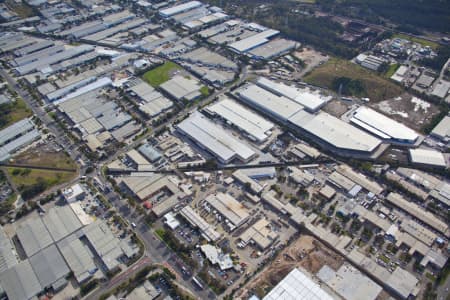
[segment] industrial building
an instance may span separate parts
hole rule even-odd
[[[212,225],[211,225],[199,215],[189,206],[184,206],[180,211],[181,216],[184,217],[188,223],[195,228],[198,228],[200,231],[202,236],[209,242],[215,242],[221,238],[221,234],[216,231]]]
[[[250,243],[254,243],[260,250],[265,250],[278,238],[278,234],[273,231],[270,227],[270,222],[266,219],[260,219],[254,224],[242,233],[239,238],[242,242],[246,245]]]
[[[361,65],[361,66],[374,71],[378,71],[382,64],[386,63],[387,62],[383,59],[372,55],[360,54],[355,58],[356,62]]]
[[[280,122],[285,123],[287,122],[287,120],[298,112],[303,110],[304,107],[300,104],[286,97],[277,95],[265,89],[253,84],[248,84],[237,90],[237,95],[239,96],[240,100],[259,110]]]
[[[200,246],[200,249],[206,257],[211,263],[212,265],[216,265],[217,264],[222,271],[229,269],[233,267],[233,262],[229,254],[224,254],[221,249],[214,246],[212,245],[206,244]]]
[[[70,207],[71,206],[65,206],[61,207],[56,207],[49,210],[47,214],[42,217],[42,220],[49,232],[54,242],[57,242],[81,228],[82,226],[81,222]]]
[[[254,58],[261,60],[268,60],[276,57],[281,56],[297,48],[299,45],[297,42],[280,38],[281,39],[275,39],[268,42],[264,44],[249,51],[249,55]]]
[[[334,298],[330,293],[324,290],[319,284],[315,282],[309,277],[304,273],[297,268],[294,268],[291,272],[274,287],[262,300],[277,300],[281,299],[288,300],[333,300]]]
[[[139,99],[139,110],[141,111],[150,117],[155,117],[173,107],[173,103],[168,99],[158,92],[155,89],[145,82],[141,80],[138,80],[130,86],[129,90],[133,96],[137,96]]]
[[[0,162],[9,159],[14,152],[38,139],[40,135],[39,131],[35,127],[33,123],[30,119],[23,119],[1,130],[0,131]]]
[[[48,230],[43,222],[41,218],[29,218],[24,222],[20,224],[16,231],[17,237],[21,244],[27,257],[30,257],[54,243],[53,240]]]
[[[319,112],[316,116],[305,111],[301,111],[289,118],[289,123],[298,133],[303,134],[312,139],[321,146],[329,150],[342,156],[357,157],[375,157],[381,154],[380,150],[381,140],[325,112]]]
[[[327,265],[324,265],[317,274],[317,277],[329,287],[346,300],[375,300],[383,288],[380,286],[349,264],[344,264],[336,271],[331,268]]]
[[[450,142],[450,116],[445,116],[434,128],[431,133],[431,135],[437,138],[446,143]]]
[[[23,300],[36,299],[35,296],[39,294],[42,290],[39,280],[34,272],[29,260],[25,260],[0,274],[0,283],[9,300]]]
[[[241,170],[238,170],[232,173],[233,177],[234,178],[239,182],[244,185],[247,185],[248,183],[250,191],[254,194],[258,194],[263,190],[263,186],[262,186],[257,182],[251,178]]]
[[[200,1],[190,1],[185,3],[160,10],[159,13],[162,17],[167,18],[174,16],[174,15],[182,13],[199,7],[203,5]]]
[[[368,107],[359,107],[353,114],[350,120],[355,125],[385,141],[394,144],[410,146],[415,146],[423,140],[420,137],[416,132],[402,124]]]
[[[1,273],[11,268],[17,264],[18,262],[15,254],[15,250],[12,242],[9,238],[4,231],[3,227],[0,227],[0,273]]]
[[[442,153],[435,150],[427,149],[410,149],[409,151],[409,155],[411,162],[415,164],[435,167],[444,168],[447,166],[446,158],[445,157]]]
[[[243,39],[230,44],[229,47],[231,50],[236,52],[239,54],[244,54],[257,47],[267,43],[272,38],[280,33],[278,30],[268,29],[267,29],[263,31],[246,38]]]
[[[194,78],[186,78],[180,75],[176,75],[176,76],[160,85],[160,88],[166,93],[176,100],[179,101],[185,100],[186,101],[192,101],[198,98],[202,95],[200,91],[201,87],[202,87],[198,80]]]
[[[229,134],[222,128],[217,125],[198,112],[195,112],[188,118],[182,121],[178,126],[178,131],[187,136],[198,144],[197,145],[211,153],[222,163],[226,164],[231,162],[236,159],[237,159],[243,162],[248,162],[255,157],[256,153],[250,148],[242,142]]]
[[[141,201],[151,201],[152,207],[152,212],[159,217],[170,211],[178,202],[186,197],[186,194],[178,187],[176,178],[172,176],[164,176],[159,174],[155,174],[152,176],[141,176],[131,176],[123,178],[121,182],[123,186]]]
[[[232,230],[240,226],[247,221],[250,216],[247,208],[246,208],[234,198],[230,195],[225,193],[218,193],[216,194],[212,194],[206,197],[205,201],[215,210],[224,217],[226,223],[230,228]]]
[[[205,110],[212,115],[218,116],[225,121],[240,130],[253,141],[260,143],[265,142],[271,135],[274,124],[266,120],[255,113],[234,101],[228,98],[227,98],[206,108]]]
[[[324,97],[320,95],[309,92],[304,89],[301,89],[281,83],[276,82],[263,77],[260,77],[256,83],[259,86],[279,96],[283,96],[292,100],[298,103],[304,107],[306,111],[313,112],[317,112],[321,108],[328,102],[329,98]]]
[[[142,144],[138,149],[139,152],[148,160],[152,163],[156,162],[157,161],[162,158],[162,154],[157,150],[155,148],[148,144]]]

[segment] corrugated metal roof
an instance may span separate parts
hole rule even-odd
[[[16,233],[20,242],[22,245],[27,256],[30,257],[53,243],[52,237],[41,219],[42,218],[30,218],[21,224],[17,229]]]
[[[62,278],[66,277],[70,272],[69,268],[61,255],[55,245],[52,245],[32,256],[29,260],[31,265],[40,283],[43,288],[47,288],[53,285],[57,281]]]

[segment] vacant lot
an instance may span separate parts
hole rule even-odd
[[[0,130],[11,125],[14,123],[32,115],[31,110],[27,106],[25,102],[21,98],[12,103],[0,105]]]
[[[69,169],[60,171],[52,170],[45,170],[16,167],[8,167],[6,170],[12,182],[18,189],[25,200],[30,199],[50,188],[72,180],[76,175],[76,165],[65,152],[49,151],[43,147],[30,149],[16,157],[14,161],[15,164],[21,164],[25,165],[43,167],[63,169]],[[45,149],[49,152],[44,152]]]
[[[249,295],[255,294],[261,298],[265,295],[294,268],[299,267],[312,274],[316,274],[325,264],[336,270],[343,264],[344,259],[311,236],[303,235],[281,252],[269,266],[259,274],[243,288],[240,294],[238,293],[237,299],[248,299]]]
[[[168,61],[162,65],[155,68],[147,72],[143,75],[144,80],[154,87],[157,87],[171,78],[175,72],[182,69],[180,66],[172,62]]]
[[[377,102],[399,96],[403,90],[402,88],[370,71],[363,68],[351,62],[339,59],[333,58],[326,63],[316,68],[308,75],[303,79],[308,83],[319,86],[333,89],[333,83],[336,79],[345,77],[351,80],[360,82],[363,86],[363,90],[358,96],[370,98],[371,102]]]

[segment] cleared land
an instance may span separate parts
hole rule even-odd
[[[333,90],[333,82],[339,78],[348,78],[355,81],[359,81],[363,85],[364,91],[359,96],[370,98],[371,102],[377,102],[399,96],[403,92],[402,88],[370,71],[363,68],[351,62],[339,59],[333,58],[326,63],[318,67],[305,77],[304,80],[309,83],[315,85],[328,88]]]
[[[0,105],[0,130],[11,125],[14,123],[32,115],[31,111],[26,104],[21,98],[12,103]]]
[[[245,286],[241,289],[236,298],[245,299],[254,294],[261,298],[265,295],[294,268],[299,267],[315,275],[325,264],[336,270],[343,264],[344,260],[343,258],[326,247],[321,243],[311,236],[303,235],[281,252],[270,265]]]
[[[10,10],[14,12],[21,18],[25,18],[33,16],[35,14],[32,8],[24,3],[20,2],[22,1],[6,0],[5,3]]]
[[[155,68],[147,72],[143,75],[143,79],[151,85],[151,86],[156,87],[169,80],[172,76],[174,72],[174,71],[181,70],[181,66],[169,61],[167,61],[162,65]]]
[[[5,168],[12,182],[17,188],[25,200],[30,199],[50,188],[72,180],[76,175],[76,164],[70,159],[66,153],[62,152],[43,152],[42,149],[35,148],[26,151],[15,158],[14,164],[21,164],[44,167],[67,169],[72,169],[75,171],[56,171],[25,168],[11,167]]]

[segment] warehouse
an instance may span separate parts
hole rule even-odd
[[[316,112],[327,103],[328,99],[326,99],[319,95],[308,92],[304,89],[303,90],[292,86],[287,85],[283,83],[278,83],[274,81],[262,77],[257,80],[257,85],[279,96],[283,96],[292,100],[298,103],[304,107],[306,111],[312,112]]]
[[[236,127],[247,134],[250,139],[259,143],[265,142],[271,135],[274,124],[266,120],[243,106],[228,98],[227,98],[211,106],[206,108],[206,111],[211,114],[217,115],[223,119],[228,123]]]
[[[58,243],[58,247],[65,260],[73,273],[74,276],[78,283],[80,284],[86,281],[91,278],[93,274],[97,271],[97,267],[94,262],[93,254],[90,251],[87,246],[82,243],[77,237],[72,235],[63,240]]]
[[[142,144],[138,149],[139,152],[148,160],[153,163],[157,161],[162,157],[161,153],[149,144]]]
[[[13,60],[9,62],[12,66],[22,66],[33,62],[34,61],[48,57],[64,51],[66,46],[62,45],[57,45],[59,44],[44,49],[19,57],[18,57]]]
[[[439,220],[436,216],[429,212],[424,210],[424,209],[416,204],[406,200],[404,197],[397,193],[391,192],[386,198],[387,201],[393,205],[405,211],[415,218],[416,218],[446,236],[450,235],[449,234],[449,229],[447,225],[443,221]]]
[[[270,227],[270,222],[266,219],[260,219],[254,224],[242,233],[239,238],[242,242],[246,245],[250,243],[254,243],[261,250],[265,250],[278,238],[278,234],[275,233]]]
[[[185,3],[160,10],[159,13],[162,17],[167,18],[174,16],[174,15],[182,13],[199,7],[203,5],[200,1],[190,1]]]
[[[32,256],[29,260],[35,274],[40,284],[43,289],[53,288],[54,292],[59,290],[68,283],[65,278],[69,275],[70,271],[66,263],[61,255],[55,245],[52,245]]]
[[[240,203],[234,198],[231,195],[223,193],[218,193],[216,194],[212,194],[206,197],[205,201],[214,209],[226,219],[225,221],[230,228],[232,230],[240,226],[248,220],[250,216],[247,209]]]
[[[139,109],[150,117],[154,117],[168,110],[173,107],[173,103],[168,99],[158,92],[153,89],[150,85],[143,81],[140,80],[134,84],[130,87],[131,94],[137,96],[141,100],[139,104]]]
[[[72,27],[66,30],[59,33],[58,34],[58,35],[63,36],[68,36],[73,38],[76,39],[98,32],[107,28],[107,25],[102,23],[102,21],[98,20],[97,21],[87,22],[83,23],[80,25]]]
[[[107,271],[112,271],[119,267],[119,259],[124,256],[124,252],[120,244],[120,240],[114,236],[111,230],[107,224],[99,220],[92,223],[83,228],[83,232],[86,238],[94,251],[98,257],[102,262]]]
[[[419,142],[421,142],[420,136],[416,132],[402,124],[370,108],[366,107],[359,107],[353,114],[350,120],[352,123],[376,136],[381,139],[394,144],[414,146]]]
[[[334,298],[318,284],[305,274],[297,268],[294,268],[291,272],[278,283],[262,300],[277,300],[281,299],[292,300],[333,300]]]
[[[375,300],[382,290],[382,287],[380,286],[349,264],[344,264],[336,271],[335,271],[327,265],[324,265],[317,274],[317,277],[337,293],[345,299],[350,300]]]
[[[4,53],[7,52],[13,51],[17,49],[23,48],[37,42],[37,40],[24,35],[23,33],[13,33],[9,32],[4,34],[0,38],[0,52]]]
[[[14,266],[18,263],[15,253],[15,250],[13,245],[11,241],[4,231],[3,227],[0,227],[0,273],[4,272],[5,270],[9,269]]]
[[[11,155],[17,150],[31,143],[39,138],[40,134],[38,130],[36,130],[33,123],[30,119],[24,119],[19,121],[4,129],[0,130],[0,161],[2,161],[10,158]]]
[[[1,286],[4,290],[9,300],[25,300],[32,299],[42,291],[42,288],[36,275],[33,270],[29,260],[25,260],[11,268],[0,274],[0,282]]]
[[[48,48],[54,45],[54,42],[49,40],[43,40],[26,47],[25,47],[15,51],[14,54],[17,56],[23,56],[43,49]]]
[[[447,166],[446,160],[443,154],[440,152],[434,150],[428,149],[410,149],[409,152],[409,156],[412,163],[420,165],[431,166],[435,167],[444,168]]]
[[[245,185],[249,185],[249,187],[250,191],[254,194],[258,194],[263,190],[263,186],[262,186],[257,182],[244,173],[242,170],[238,170],[232,173],[233,177],[239,182],[245,186]]]
[[[380,155],[377,151],[380,147],[382,141],[349,124],[325,112],[319,112],[316,116],[305,111],[301,111],[290,118],[289,122],[294,126],[293,129],[299,131],[300,134],[304,134],[313,139],[320,145],[342,156],[359,157],[372,157]]]
[[[267,60],[286,54],[295,49],[298,45],[296,42],[284,39],[276,39],[262,45],[251,50],[249,53],[252,57],[256,59]]]
[[[192,226],[199,229],[201,233],[202,236],[209,242],[215,242],[221,238],[221,234],[216,231],[212,225],[211,225],[198,214],[189,206],[185,206],[180,212],[181,216],[185,218],[189,223]]]
[[[176,100],[181,101],[181,100],[192,101],[198,98],[202,95],[200,91],[201,87],[199,81],[194,78],[186,78],[180,75],[176,75],[176,76],[160,85],[160,88],[165,92]]]
[[[237,94],[242,101],[283,123],[286,123],[288,119],[303,109],[302,105],[283,96],[279,96],[272,93],[256,85],[252,84],[248,84],[238,90]]]
[[[237,159],[243,162],[248,162],[254,158],[256,154],[252,149],[234,137],[228,134],[225,130],[206,118],[200,113],[196,112],[179,124],[178,125],[178,130],[196,142],[201,147],[213,154],[222,163],[227,164]]]
[[[251,36],[235,42],[229,45],[230,49],[240,54],[242,54],[251,50],[268,42],[269,42],[269,39],[281,33],[277,30],[269,29],[266,30],[258,33]]]
[[[57,207],[51,208],[45,216],[43,216],[42,220],[49,232],[53,239],[53,241],[57,242],[62,239],[76,231],[82,227],[82,225],[78,218],[69,206],[62,207]]]
[[[17,237],[21,244],[28,258],[37,253],[43,249],[53,244],[53,240],[49,232],[45,226],[41,218],[31,218],[20,224],[16,231]]]
[[[436,126],[433,130],[432,129],[431,135],[443,141],[444,142],[450,142],[450,116],[445,116]]]
[[[360,54],[355,59],[356,62],[362,66],[371,70],[376,71],[380,68],[382,64],[386,63],[387,62],[383,59],[372,55]]]

